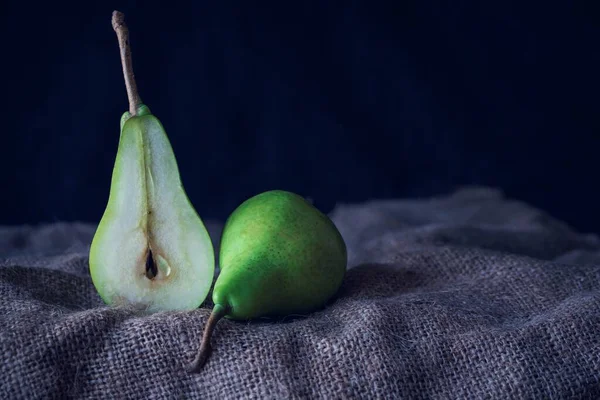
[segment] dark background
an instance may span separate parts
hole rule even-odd
[[[600,70],[598,16],[585,3],[480,1],[401,1],[217,2],[165,2],[161,7],[138,1],[58,3],[2,2],[1,30],[3,73],[1,180],[3,205],[0,209],[0,224],[40,223],[58,221],[99,221],[105,206],[119,134],[119,118],[128,107],[115,35],[109,23],[113,9],[124,11],[131,33],[134,68],[143,101],[164,124],[177,156],[184,186],[202,218],[224,218],[243,200],[266,189],[283,188],[313,198],[317,207],[329,212],[336,202],[357,202],[373,198],[420,197],[446,193],[465,183],[500,187],[510,196],[530,203],[584,231],[600,231],[599,195],[597,184],[599,133],[598,74]]]

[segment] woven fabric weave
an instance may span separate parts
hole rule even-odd
[[[0,227],[0,399],[231,399],[235,398],[286,399],[569,399],[600,398],[600,239],[594,235],[583,235],[529,205],[505,198],[501,192],[487,188],[466,188],[447,196],[417,200],[390,200],[338,206],[331,215],[346,240],[349,251],[349,270],[340,292],[326,308],[306,316],[274,321],[261,320],[249,322],[221,321],[213,336],[213,352],[201,374],[188,374],[183,367],[194,357],[210,308],[209,302],[197,310],[146,315],[127,308],[116,309],[105,306],[95,291],[88,272],[87,254],[95,225],[59,223],[40,227]],[[220,225],[208,223],[212,237],[218,240]]]

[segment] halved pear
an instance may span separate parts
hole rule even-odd
[[[113,172],[108,203],[91,244],[89,259],[91,277],[99,294],[108,305],[128,304],[144,308],[150,312],[177,310],[191,310],[200,306],[208,295],[213,279],[215,262],[213,245],[205,226],[188,198],[182,184],[175,156],[168,138],[160,122],[145,105],[140,104],[134,117],[127,111],[121,119],[121,134]]]

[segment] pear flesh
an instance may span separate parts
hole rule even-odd
[[[211,240],[203,223],[190,202],[183,188],[175,156],[168,138],[160,122],[145,105],[140,105],[136,116],[131,116],[129,112],[124,113],[121,122],[121,134],[112,179],[108,203],[92,242],[89,259],[91,276],[98,293],[107,304],[128,304],[144,308],[150,312],[174,310],[191,310],[200,306],[208,295],[214,274],[214,252]]]

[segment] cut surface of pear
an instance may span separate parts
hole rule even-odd
[[[136,115],[132,116],[126,111],[121,120],[121,134],[113,172],[108,203],[91,244],[89,261],[92,280],[99,294],[106,303],[113,305],[128,304],[143,308],[151,312],[177,310],[191,310],[200,306],[206,298],[213,280],[215,263],[213,245],[204,224],[189,200],[182,185],[176,159],[169,140],[160,122],[145,105],[140,105]]]

